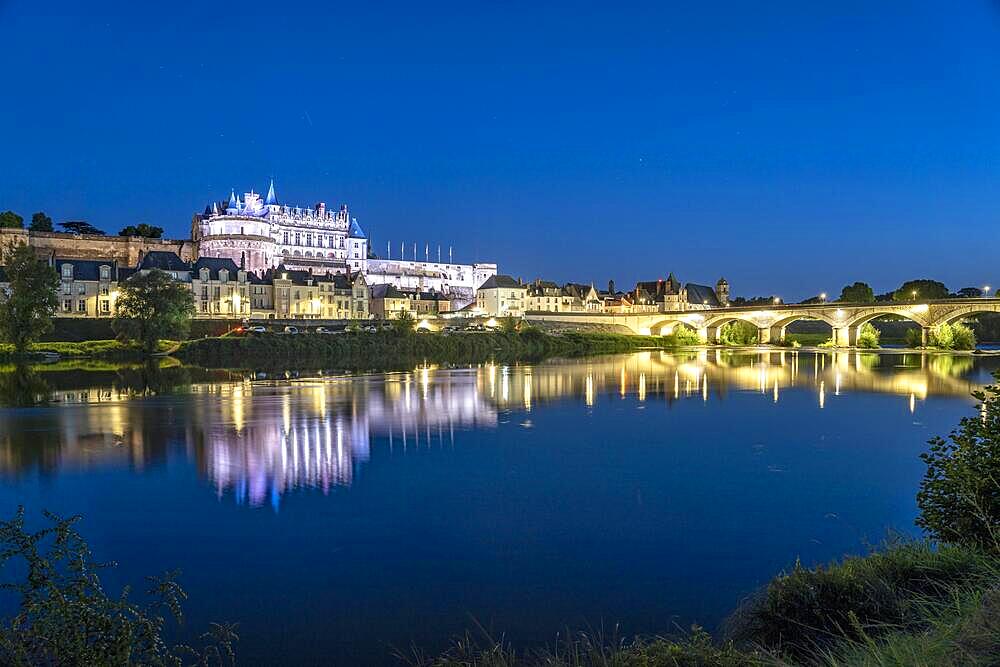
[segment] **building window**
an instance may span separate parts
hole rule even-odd
[[[85,313],[86,313],[86,301],[82,299],[78,301],[78,312]]]
[[[100,294],[103,296],[108,296],[109,294],[109,287],[107,286],[102,286],[100,289]]]
[[[70,311],[72,308],[72,301],[69,299],[67,299],[63,301],[63,310],[66,311]]]
[[[78,294],[81,295],[85,295],[86,293],[86,285],[82,283],[78,285]]]
[[[301,235],[298,231],[295,234],[295,244],[296,246],[301,245]]]
[[[66,295],[68,295],[72,293],[72,287],[70,283],[64,283],[62,286],[62,293]]]
[[[62,277],[65,279],[71,279],[73,275],[73,269],[72,265],[68,264],[64,264],[62,267]]]
[[[207,300],[208,298],[208,287],[207,285],[203,285],[201,291],[201,296],[203,300]]]
[[[109,313],[110,311],[110,304],[108,300],[102,300],[101,303],[101,312],[105,314]]]
[[[215,299],[219,299],[221,294],[221,289],[219,286],[215,286],[213,290],[213,295]]]
[[[287,231],[283,232],[283,244],[286,245],[289,243],[289,234]]]
[[[101,280],[110,280],[110,267],[106,266],[100,266],[100,276]]]

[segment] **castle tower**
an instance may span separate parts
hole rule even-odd
[[[728,306],[729,302],[730,290],[728,282],[724,278],[720,278],[716,285],[716,294],[721,306]]]

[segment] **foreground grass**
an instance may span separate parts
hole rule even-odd
[[[921,542],[895,542],[874,553],[815,568],[794,567],[744,602],[724,624],[722,642],[716,642],[697,626],[687,636],[622,639],[578,634],[546,648],[518,651],[508,643],[487,638],[477,642],[470,634],[455,641],[451,649],[433,658],[416,653],[398,656],[403,662],[418,667],[542,667],[671,667],[682,666],[727,667],[739,665],[881,665],[1000,665],[1000,557],[962,547]]]
[[[175,354],[186,362],[209,366],[238,367],[279,367],[293,363],[301,368],[311,365],[349,369],[382,369],[405,368],[421,363],[476,363],[492,359],[513,360],[536,360],[548,357],[620,353],[653,347],[676,348],[681,344],[672,337],[631,336],[622,334],[570,332],[558,335],[552,335],[533,330],[525,333],[455,333],[447,335],[433,333],[401,335],[391,331],[329,335],[310,334],[288,335],[271,334],[200,339],[188,342]]]

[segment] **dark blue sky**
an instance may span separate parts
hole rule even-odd
[[[724,273],[738,294],[775,293],[795,299],[864,279],[881,292],[911,277],[937,277],[953,288],[1000,281],[1000,5],[993,1],[598,3],[279,3],[46,3],[0,0],[0,43],[4,51],[0,135],[0,210],[47,211],[57,220],[85,219],[111,232],[136,221],[162,225],[174,237],[188,234],[191,215],[211,200],[276,179],[279,197],[290,204],[347,203],[383,253],[386,240],[454,245],[457,259],[497,260],[507,274],[623,285],[675,272],[683,281],[712,282]]]

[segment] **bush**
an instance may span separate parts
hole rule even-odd
[[[3,581],[3,590],[19,597],[16,604],[3,607],[18,609],[15,616],[5,619],[0,628],[0,664],[9,665],[125,665],[235,664],[233,645],[237,638],[234,625],[214,624],[202,638],[206,644],[198,649],[188,646],[168,646],[162,636],[166,615],[181,620],[181,603],[187,596],[176,582],[177,572],[149,578],[148,603],[141,605],[129,599],[128,588],[117,598],[108,597],[101,584],[97,571],[108,566],[93,562],[87,542],[73,529],[80,517],[62,518],[46,512],[52,526],[34,533],[24,530],[24,509],[20,507],[12,520],[0,523],[0,571],[21,573],[25,579]]]
[[[975,349],[976,343],[975,336],[971,328],[961,323],[951,324],[945,323],[932,328],[929,337],[929,345],[944,350],[968,350]]]
[[[995,384],[973,394],[980,402],[980,414],[963,418],[947,439],[937,437],[930,441],[930,450],[920,456],[928,466],[917,497],[920,513],[916,523],[937,539],[991,549],[1000,554],[1000,388]]]
[[[738,346],[754,345],[758,343],[759,338],[757,328],[752,323],[741,320],[735,320],[723,326],[719,333],[719,340],[723,345]]]
[[[880,347],[880,332],[870,323],[865,323],[860,328],[857,340],[857,346],[861,348],[872,349]]]
[[[667,340],[672,344],[678,346],[693,346],[701,344],[701,340],[698,334],[694,329],[681,325],[676,325],[673,330],[672,333],[662,337]]]
[[[727,636],[738,643],[745,642],[781,652],[796,660],[807,659],[843,641],[861,641],[894,629],[916,629],[925,621],[914,601],[946,600],[957,587],[986,585],[996,574],[996,562],[976,551],[956,546],[944,545],[936,547],[928,543],[894,543],[884,550],[864,557],[852,557],[826,567],[807,569],[797,564],[791,572],[773,579],[764,590],[744,603],[726,623]]]

